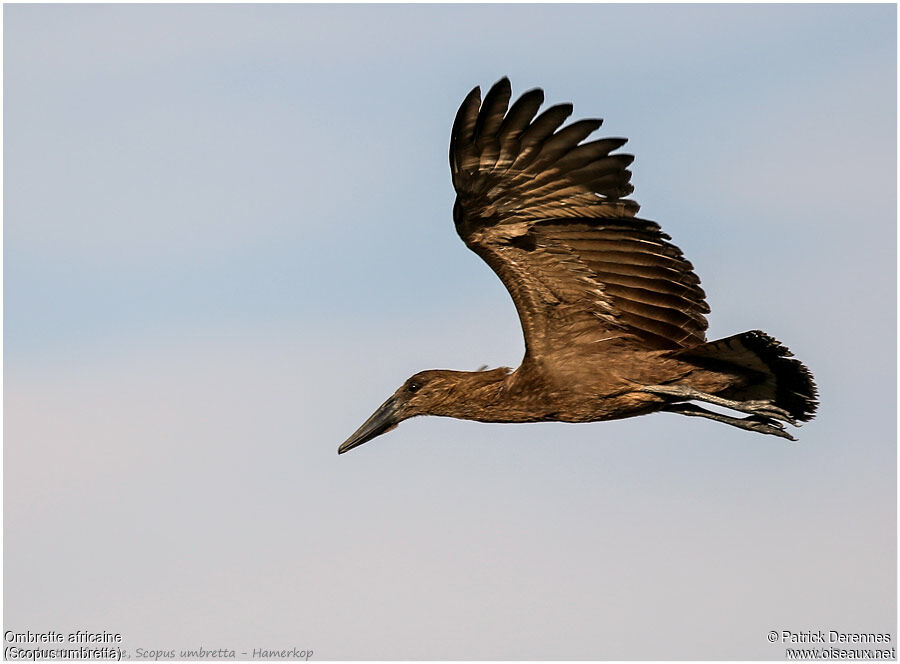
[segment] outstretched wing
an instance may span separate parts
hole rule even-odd
[[[636,217],[638,203],[624,198],[633,191],[627,167],[634,157],[612,152],[626,143],[626,139],[608,138],[583,142],[603,121],[581,120],[559,128],[572,112],[572,104],[556,105],[537,115],[544,97],[540,88],[524,93],[510,108],[511,83],[504,77],[491,88],[482,104],[479,87],[472,90],[461,105],[451,132],[450,161],[453,184],[458,195],[453,210],[457,230],[464,242],[493,268],[510,292],[520,316],[528,355],[539,356],[573,343],[589,343],[615,339],[644,348],[673,349],[704,343],[708,305],[692,266],[654,222]]]

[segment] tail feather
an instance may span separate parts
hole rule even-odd
[[[689,359],[705,366],[724,368],[728,365],[740,368],[747,378],[747,382],[722,392],[720,396],[737,400],[769,400],[787,411],[798,421],[808,421],[813,418],[818,406],[818,391],[811,373],[803,363],[793,357],[791,351],[774,338],[758,329],[679,351],[675,354],[682,359]]]

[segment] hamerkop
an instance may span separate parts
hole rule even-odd
[[[554,421],[589,422],[631,417],[659,411],[706,418],[744,429],[794,440],[782,425],[811,420],[817,407],[817,390],[810,371],[776,340],[762,331],[750,331],[707,343],[705,336],[709,308],[692,266],[655,222],[637,217],[638,204],[629,199],[632,155],[612,153],[627,142],[619,137],[582,142],[602,124],[600,119],[581,120],[559,128],[572,112],[572,104],[554,105],[535,117],[545,97],[539,88],[525,93],[510,107],[511,85],[504,77],[481,99],[480,88],[474,88],[463,101],[452,127],[449,152],[452,181],[457,194],[452,214],[457,232],[467,246],[488,263],[509,290],[518,312],[525,339],[525,355],[519,369],[501,368],[471,372],[427,369],[410,377],[337,451],[342,454],[396,427],[402,420],[423,414],[499,423]],[[705,409],[691,401],[708,403],[745,414],[740,418]]]

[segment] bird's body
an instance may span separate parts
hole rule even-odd
[[[618,137],[583,142],[600,124],[600,120],[582,120],[558,129],[573,109],[569,104],[554,106],[535,117],[544,97],[540,89],[527,92],[509,108],[511,89],[507,79],[500,80],[482,101],[476,87],[462,103],[451,133],[450,164],[457,197],[452,214],[459,235],[502,279],[517,306],[527,348],[520,368],[472,372],[429,370],[412,376],[338,451],[342,453],[387,431],[409,417],[426,414],[489,422],[588,422],[623,418],[661,411],[708,418],[750,430],[791,438],[780,423],[810,420],[816,408],[816,389],[809,371],[778,342],[760,331],[749,332],[706,343],[708,305],[692,266],[654,222],[636,217],[638,204],[625,198],[632,190],[628,169],[632,156],[611,153],[626,142]],[[741,419],[706,410],[688,401],[708,402],[749,414]]]
[[[550,421],[587,422],[622,418],[652,412],[655,405],[665,401],[660,397],[635,390],[635,373],[631,371],[631,379],[608,367],[590,374],[590,364],[584,365],[584,371],[575,372],[564,370],[554,374],[549,368],[525,363],[515,371],[506,367],[480,372],[462,372],[435,370],[416,374],[430,383],[433,394],[429,414],[487,422],[509,423]],[[673,365],[673,372],[680,371]]]

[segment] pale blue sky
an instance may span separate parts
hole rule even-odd
[[[896,7],[892,5],[570,5],[566,6],[6,5],[4,11],[5,627],[121,630],[132,647],[309,647],[321,658],[785,658],[765,637],[770,629],[892,630],[896,623]],[[335,448],[411,373],[426,368],[518,364],[523,344],[513,305],[493,272],[459,242],[452,225],[447,142],[456,107],[474,84],[486,88],[507,74],[516,94],[541,85],[550,103],[573,101],[577,117],[604,117],[603,135],[628,136],[641,215],[659,221],[696,266],[711,304],[710,339],[760,327],[779,338],[812,368],[822,392],[821,416],[800,430],[797,445],[671,414],[593,425],[500,426],[421,417],[341,458]]]

